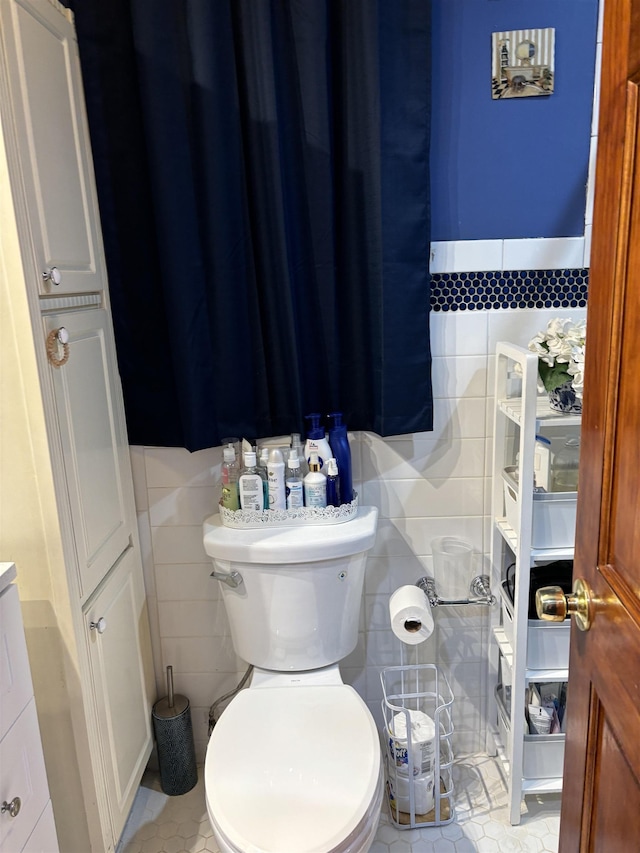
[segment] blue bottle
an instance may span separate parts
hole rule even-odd
[[[335,458],[330,458],[327,463],[326,488],[326,494],[327,506],[332,506],[337,507],[341,505],[340,494],[340,485],[338,467]]]
[[[333,456],[337,462],[340,484],[341,503],[350,503],[353,499],[352,472],[351,455],[347,433],[347,427],[342,422],[342,413],[335,412],[327,416],[333,420],[333,424],[329,429],[329,442]]]

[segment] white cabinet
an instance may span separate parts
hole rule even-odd
[[[5,853],[20,853],[34,850],[39,846],[48,853],[58,853],[58,844],[51,810],[49,792],[34,698],[17,588],[11,581],[15,576],[15,566],[6,563],[0,565],[0,783],[0,849]]]
[[[37,272],[34,283],[43,295],[60,292],[73,293],[101,290],[106,279],[90,154],[89,138],[83,103],[82,85],[75,32],[68,12],[58,4],[49,0],[22,2],[2,0],[2,47],[7,59],[8,89],[10,96],[25,199],[33,228],[32,245]],[[61,281],[50,273],[55,268]]]
[[[145,687],[144,658],[144,639],[140,635],[140,621],[144,611],[144,590],[134,551],[128,548],[85,613],[85,628],[90,654],[90,667],[97,712],[97,719],[106,767],[113,768],[106,776],[107,797],[113,825],[123,827],[148,757],[147,747],[151,738],[151,719]]]
[[[131,518],[127,508],[124,488],[130,465],[126,429],[122,419],[114,347],[106,309],[86,309],[62,313],[45,314],[43,318],[44,336],[62,327],[67,330],[69,358],[62,368],[52,370],[55,409],[59,429],[78,557],[80,598],[86,599],[129,544]]]
[[[128,447],[110,309],[72,13],[54,0],[0,0],[0,304],[0,555],[20,566],[18,583],[52,805],[61,849],[71,852],[114,851],[151,749],[150,702],[153,687],[149,634]],[[44,815],[42,827],[32,826],[34,851],[41,845],[48,818]],[[89,626],[102,616],[109,627],[102,633]],[[67,349],[50,335],[64,327]]]
[[[550,564],[555,572],[558,562],[567,563],[573,559],[577,493],[554,492],[550,481],[546,490],[534,490],[534,477],[536,436],[542,436],[542,443],[551,448],[551,456],[563,446],[567,438],[580,433],[580,416],[560,414],[550,410],[547,395],[539,396],[537,390],[537,356],[520,347],[500,342],[496,351],[495,406],[492,487],[492,588],[500,591],[500,612],[493,629],[490,665],[496,686],[496,700],[489,733],[505,766],[509,792],[511,824],[519,824],[522,798],[526,795],[561,791],[565,735],[560,733],[551,735],[530,734],[526,718],[526,692],[531,684],[567,684],[570,627],[568,619],[563,623],[546,623],[530,616],[531,576]]]

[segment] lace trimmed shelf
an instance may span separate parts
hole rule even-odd
[[[269,527],[293,527],[311,525],[329,525],[347,522],[356,516],[358,507],[358,495],[354,491],[354,497],[351,503],[343,504],[338,507],[329,506],[324,508],[316,507],[303,507],[291,510],[267,510],[263,511],[241,510],[228,510],[220,504],[219,509],[221,519],[224,526],[239,529],[251,529]]]

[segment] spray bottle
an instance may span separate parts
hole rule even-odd
[[[303,490],[303,482],[300,476],[300,460],[298,456],[297,450],[292,448],[287,463],[287,473],[285,482],[286,492],[286,505],[288,510],[299,508],[304,505]]]
[[[332,506],[337,507],[341,505],[340,494],[340,486],[338,468],[335,458],[330,458],[327,463],[327,483],[326,490],[327,506]]]

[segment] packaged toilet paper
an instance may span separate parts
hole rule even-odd
[[[392,769],[388,776],[389,796],[390,805],[393,810],[397,809],[406,813],[411,814],[410,797],[410,784],[413,783],[415,815],[425,815],[434,808],[434,773],[417,776],[412,779],[399,773],[395,774]]]
[[[409,710],[411,733],[411,754],[413,761],[413,775],[433,774],[435,767],[435,724],[431,717],[420,711]],[[407,733],[407,717],[405,712],[401,712],[393,716],[388,739],[390,760],[397,769],[398,773],[407,775],[409,771],[409,751]]]

